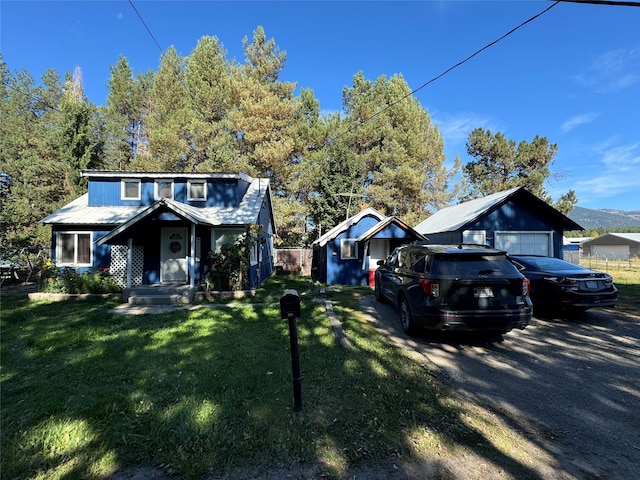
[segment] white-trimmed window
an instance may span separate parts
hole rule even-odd
[[[161,180],[156,180],[155,182],[154,191],[155,199],[168,198],[173,200],[173,180],[167,180],[163,179]]]
[[[207,199],[207,195],[206,180],[188,180],[187,190],[188,200],[193,201],[203,201]]]
[[[357,259],[358,257],[357,250],[357,246],[356,239],[352,238],[345,239],[341,239],[340,244],[341,259]]]
[[[471,244],[486,245],[486,230],[466,230],[462,232],[463,238],[463,243],[467,244]]]
[[[141,200],[141,181],[138,179],[123,179],[121,182],[121,199],[126,200]]]
[[[92,263],[92,247],[93,245],[91,232],[58,232],[56,246],[56,263],[61,266],[65,265],[84,266],[90,266]]]

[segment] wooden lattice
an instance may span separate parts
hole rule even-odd
[[[127,245],[112,245],[111,252],[110,273],[119,286],[123,288],[126,287],[127,275]],[[133,246],[132,255],[132,286],[138,286],[143,284],[143,273],[144,251],[143,246]]]

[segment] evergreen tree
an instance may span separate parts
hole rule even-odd
[[[159,69],[153,80],[151,88],[151,108],[146,118],[149,140],[149,148],[154,161],[161,170],[181,172],[195,170],[197,165],[194,161],[194,139],[189,127],[192,117],[192,111],[193,103],[190,99],[184,80],[183,59],[177,52],[173,46],[163,55]]]
[[[387,215],[396,215],[409,224],[416,224],[434,209],[448,202],[447,183],[455,172],[447,172],[444,166],[443,139],[436,126],[432,125],[428,114],[415,98],[410,97],[410,89],[401,75],[394,75],[391,79],[381,76],[374,82],[367,80],[360,71],[353,79],[353,86],[343,90],[343,101],[349,129],[339,138],[346,140],[364,166],[360,181],[364,191],[366,203]]]
[[[104,163],[106,168],[117,170],[127,170],[136,155],[140,141],[141,124],[142,120],[141,102],[137,95],[132,69],[124,56],[120,56],[117,65],[110,67],[111,76],[107,84],[109,91],[106,101],[107,105],[103,112],[105,123],[105,159]]]
[[[535,136],[531,142],[522,141],[518,144],[513,140],[509,140],[500,132],[494,133],[477,127],[470,134],[466,146],[468,154],[477,159],[463,165],[463,175],[468,188],[462,199],[467,200],[521,186],[551,205],[552,200],[545,188],[546,181],[550,178],[556,178],[560,175],[552,173],[550,167],[553,163],[558,149],[557,144],[550,144],[546,137]],[[564,213],[570,212],[578,201],[575,192],[571,191],[561,197],[556,206]]]
[[[68,73],[64,84],[54,70],[45,71],[40,85],[36,84],[30,74],[24,71],[15,75],[10,74],[4,62],[0,62],[2,79],[2,96],[0,106],[0,115],[3,120],[0,124],[0,170],[11,182],[10,188],[1,197],[1,248],[5,250],[35,245],[47,245],[50,240],[50,230],[39,223],[41,219],[86,190],[79,175],[79,169],[90,167],[98,159],[99,143],[93,134],[93,114],[96,108],[84,98],[78,70],[75,81]]]
[[[278,81],[278,75],[284,67],[286,53],[279,50],[273,39],[267,40],[263,27],[258,27],[255,31],[251,44],[245,36],[243,43],[246,63],[232,69],[234,93],[238,106],[230,112],[230,119],[238,146],[236,150],[238,167],[251,175],[270,178],[275,193],[280,196],[284,195],[291,179],[291,166],[294,160],[295,144],[293,133],[295,125],[294,119],[298,106],[293,94],[296,84]]]
[[[216,37],[202,37],[188,59],[185,71],[185,80],[193,105],[190,129],[193,139],[193,160],[195,168],[201,171],[236,171],[234,159],[236,158],[236,140],[229,118],[229,111],[235,106],[232,91],[230,66],[226,58],[226,52]]]

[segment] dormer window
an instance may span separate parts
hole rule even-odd
[[[202,180],[188,180],[188,200],[193,201],[202,201],[206,200],[207,189],[206,188],[206,181]]]
[[[173,181],[169,180],[156,180],[155,185],[155,198],[158,199],[164,198],[173,199]]]
[[[138,179],[124,179],[121,183],[121,198],[124,200],[140,200],[141,196],[141,181]]]

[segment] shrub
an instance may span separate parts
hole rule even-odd
[[[80,273],[75,269],[71,267],[58,267],[49,261],[44,266],[40,276],[39,289],[41,292],[52,293],[63,293],[74,294],[89,293],[93,294],[114,293],[122,291],[121,287],[117,284],[113,277],[109,274],[108,269],[91,269]]]

